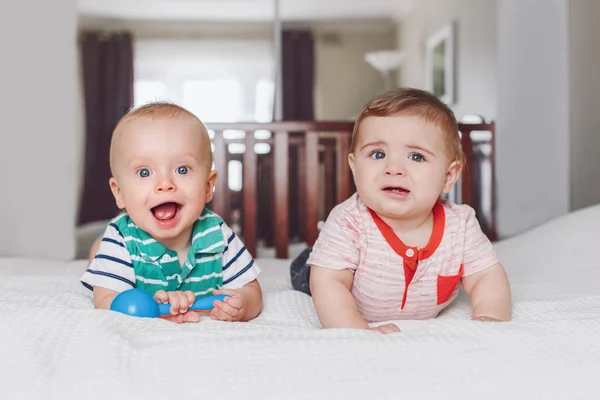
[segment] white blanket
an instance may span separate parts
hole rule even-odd
[[[526,234],[497,244],[497,250],[510,275],[514,297],[514,321],[502,324],[471,322],[468,299],[461,297],[437,319],[426,321],[395,321],[403,333],[390,335],[358,330],[321,330],[309,297],[291,290],[288,271],[289,261],[259,259],[264,272],[260,280],[265,293],[263,314],[250,323],[228,323],[205,320],[197,324],[177,325],[160,319],[141,319],[93,309],[90,295],[77,281],[85,266],[84,262],[58,263],[28,259],[0,259],[0,397],[34,399],[213,399],[234,396],[246,399],[446,399],[455,398],[478,399],[600,399],[600,220],[600,206],[552,222]]]

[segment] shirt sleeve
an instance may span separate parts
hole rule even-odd
[[[222,257],[223,267],[223,289],[239,289],[257,278],[261,272],[261,270],[238,236],[232,230],[227,224],[223,223],[221,227],[226,243],[226,247]]]
[[[361,231],[359,221],[347,211],[342,204],[332,210],[323,227],[314,246],[307,263],[311,265],[338,270],[350,269],[354,272],[358,267],[360,255],[360,242]]]
[[[474,210],[470,207],[468,207],[465,230],[465,243],[463,261],[464,272],[463,276],[471,275],[494,265],[499,262],[495,251],[491,242],[482,231]]]
[[[118,292],[121,292],[135,287],[135,273],[130,255],[126,248],[124,239],[117,226],[111,223],[106,229],[96,255],[82,276],[81,281],[84,286],[92,291],[94,287],[101,287]]]

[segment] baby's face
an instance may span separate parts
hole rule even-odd
[[[188,117],[158,119],[140,118],[133,119],[125,124],[114,144],[114,176],[111,180],[111,188],[119,208],[126,209],[134,223],[170,249],[189,242],[192,226],[203,210],[206,203],[212,199],[212,192],[216,179],[216,171],[211,172],[210,151],[210,141],[204,129],[198,121]]]
[[[350,164],[359,196],[366,205],[381,216],[391,219],[408,218],[429,213],[441,194],[450,191],[456,177],[452,165],[445,143],[443,131],[435,125],[412,116],[390,116],[386,117],[369,117],[362,121],[356,147],[349,157]]]

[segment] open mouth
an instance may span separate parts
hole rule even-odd
[[[181,205],[177,203],[173,202],[166,202],[152,208],[151,211],[155,218],[160,221],[167,221],[172,219],[176,217],[181,207]]]
[[[397,194],[406,194],[410,193],[410,191],[404,188],[396,186],[390,186],[382,188],[384,191]]]

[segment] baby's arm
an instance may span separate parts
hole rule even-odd
[[[368,329],[385,333],[392,333],[401,331],[395,324],[388,324],[372,328],[366,322],[359,312],[355,300],[350,291],[353,281],[353,273],[350,269],[340,270],[336,270],[315,266],[311,266],[310,284],[314,307],[323,328],[345,328]]]
[[[238,321],[245,322],[256,318],[262,309],[262,294],[261,287],[256,279],[236,290],[226,289],[213,291],[213,294],[225,294],[231,296],[224,299],[224,303],[218,300],[214,302],[215,307],[211,313],[211,318],[223,321]]]
[[[237,291],[243,297],[244,297],[247,303],[245,311],[241,318],[241,321],[248,321],[254,319],[260,312],[262,308],[262,291],[260,286],[257,280],[253,280]]]
[[[470,297],[473,311],[473,320],[507,321],[511,319],[511,292],[509,283],[504,269],[500,263],[497,263],[492,266],[484,269],[474,274],[462,278],[462,284],[465,291]]]
[[[311,265],[310,285],[314,306],[323,328],[348,328],[369,329],[368,325],[358,311],[356,303],[350,291],[353,280],[353,273],[350,269],[342,270],[335,270]]]
[[[470,296],[474,320],[491,321],[508,321],[511,317],[511,292],[507,276],[497,257],[493,245],[481,229],[474,210],[470,206],[462,205],[461,211],[466,212],[465,233],[465,248],[463,258],[464,274],[461,280],[465,292]]]
[[[223,285],[221,290],[215,290],[212,294],[225,294],[229,296],[222,301],[216,300],[211,315],[212,319],[224,321],[248,321],[257,317],[262,308],[262,291],[257,279],[261,271],[260,267],[256,264],[252,256],[248,251],[243,243],[227,224],[223,223],[221,229],[227,244],[222,257],[223,267]]]
[[[115,297],[118,295],[118,292],[108,289],[101,287],[97,286],[93,288],[93,293],[94,307],[98,309],[110,309],[110,306]],[[89,254],[89,264],[91,264],[99,249],[102,241],[102,236],[99,236],[94,242],[91,247]]]
[[[99,250],[102,240],[102,236],[99,236],[93,243],[90,249],[89,255],[88,258],[88,265],[91,264]]]
[[[110,309],[111,304],[114,299],[118,294],[118,292],[101,287],[97,286],[93,290],[94,307],[98,309]]]
[[[118,229],[112,224],[108,225],[103,236],[95,241],[91,248],[89,257],[90,261],[87,269],[82,276],[81,280],[85,287],[93,291],[94,308],[105,309],[110,309],[110,305],[118,293],[135,287],[135,274],[131,262],[131,258],[126,248],[124,240]]]
[[[368,329],[386,333],[399,332],[398,326],[391,324],[371,328],[359,312],[356,302],[351,292],[354,278],[354,272],[358,267],[360,257],[361,239],[364,234],[362,220],[353,205],[352,199],[335,207],[329,215],[314,246],[307,263],[311,265],[310,276],[310,286],[313,303],[319,319],[323,328],[343,328]]]

